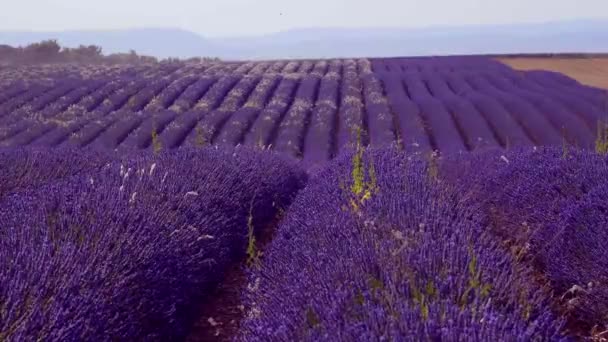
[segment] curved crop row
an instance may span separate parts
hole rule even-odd
[[[242,106],[256,86],[260,81],[260,77],[252,76],[245,76],[239,80],[223,99],[219,107],[215,108],[206,114],[197,125],[187,138],[185,143],[189,145],[206,144],[210,144],[214,143],[218,135],[226,123],[238,108]]]
[[[216,143],[229,146],[235,146],[243,142],[245,135],[249,130],[253,123],[259,115],[261,110],[267,105],[282,79],[278,76],[269,76],[263,77],[249,96],[247,100],[231,117],[219,134]]]
[[[562,321],[548,306],[549,296],[535,283],[529,267],[519,267],[518,260],[498,244],[484,228],[481,216],[476,215],[476,207],[467,205],[449,188],[427,177],[432,165],[419,160],[409,161],[406,155],[389,150],[369,153],[348,153],[339,157],[313,178],[295,200],[268,248],[259,267],[250,270],[248,288],[242,293],[246,304],[246,315],[234,340],[271,339],[307,341],[398,340],[569,340],[561,333]]]
[[[286,205],[301,184],[301,174],[275,157],[243,151],[229,153],[211,150],[204,152],[183,150],[169,155],[128,158],[107,165],[97,172],[82,172],[75,176],[5,196],[0,207],[0,263],[7,266],[0,269],[0,296],[4,299],[0,322],[0,340],[150,340],[183,339],[187,334],[199,303],[204,303],[232,263],[241,259],[246,252],[248,223],[259,229],[271,220],[280,206]]]
[[[313,72],[310,76],[306,76],[302,79],[292,102],[288,110],[282,118],[276,123],[276,138],[269,143],[274,145],[276,150],[291,156],[299,158],[303,156],[303,150],[304,142],[309,124],[311,112],[318,97],[320,77]]]
[[[607,158],[585,150],[565,150],[558,148],[531,148],[527,147],[507,152],[494,151],[460,158],[449,158],[440,167],[441,177],[454,186],[469,203],[475,203],[489,231],[504,245],[525,264],[534,268],[536,273],[536,281],[548,287],[554,295],[551,299],[552,309],[567,318],[566,327],[570,334],[589,337],[608,328],[605,315],[608,310],[608,267],[608,259],[601,242],[605,238],[608,216],[608,202],[603,194],[608,176]]]
[[[309,165],[321,164],[331,159],[335,150],[335,135],[337,127],[340,90],[340,84],[339,75],[327,74],[321,78],[318,91],[316,102],[310,115],[310,123],[304,140],[303,149],[303,161]]]
[[[260,112],[244,139],[244,144],[248,146],[255,146],[264,147],[271,144],[272,136],[275,130],[276,123],[280,121],[290,107],[296,96],[297,91],[299,91],[300,83],[297,78],[289,77],[283,77],[277,87],[266,107]]]
[[[145,110],[149,111],[169,109],[168,108],[172,105],[182,92],[199,79],[198,77],[193,75],[188,75],[178,79],[174,81],[170,84],[158,94],[146,105]]]
[[[340,107],[338,122],[337,136],[336,140],[337,150],[341,150],[356,142],[356,132],[361,131],[364,127],[364,103],[362,91],[362,83],[358,73],[358,66],[356,60],[346,60],[344,64],[343,77],[340,91],[341,95]],[[365,144],[368,140],[366,134],[363,132],[362,140]]]
[[[156,133],[160,144],[167,148],[213,144],[234,146],[241,144],[271,148],[303,160],[310,166],[329,160],[360,138],[361,144],[378,147],[396,144],[408,152],[423,153],[435,150],[448,154],[497,147],[508,148],[527,145],[546,146],[566,145],[593,149],[604,134],[603,126],[608,120],[608,95],[602,101],[602,91],[584,86],[564,76],[542,72],[517,72],[495,61],[474,57],[446,57],[442,58],[409,58],[240,62],[219,62],[195,64],[166,63],[155,67],[147,66],[109,69],[106,75],[97,70],[86,76],[71,76],[77,69],[68,71],[58,68],[57,75],[65,76],[33,83],[16,82],[3,88],[12,98],[0,93],[0,138],[3,146],[40,145],[47,140],[51,146],[64,142],[65,134],[77,133],[85,125],[119,110],[127,128],[114,143],[87,142],[95,145],[120,148],[125,134],[138,129],[140,123],[168,110],[181,114]],[[134,145],[150,147],[145,137],[143,141]],[[107,134],[93,134],[93,139],[107,137]]]
[[[214,77],[204,76],[186,88],[186,90],[180,95],[177,98],[174,102],[168,109],[178,112],[182,112],[190,109],[197,103],[200,98],[204,96],[209,89],[216,83],[218,79]]]

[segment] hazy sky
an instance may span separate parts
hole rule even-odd
[[[301,27],[355,27],[388,26],[413,27],[437,25],[492,24],[547,21],[563,19],[596,18],[608,18],[608,0],[362,0],[140,0],[0,0],[0,30],[29,30],[114,29],[144,27],[177,27],[193,31],[206,36],[223,36],[260,34]]]

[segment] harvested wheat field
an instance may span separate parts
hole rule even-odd
[[[591,86],[608,89],[608,57],[588,58],[560,58],[516,57],[508,58],[499,58],[499,60],[515,69],[524,70],[533,70],[540,69],[553,71],[562,73],[577,80],[582,83]]]

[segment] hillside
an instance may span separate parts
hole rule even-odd
[[[473,56],[227,62],[210,59],[130,64],[68,63],[0,66],[0,341],[277,341],[421,341],[607,341],[608,261],[604,243],[608,238],[608,133],[605,90],[587,86],[563,74],[547,71],[518,71],[492,58]]]
[[[23,32],[0,32],[0,44],[21,45],[46,39],[57,39],[62,46],[74,47],[80,44],[93,44],[102,46],[104,53],[128,52],[131,48],[140,54],[161,57],[195,57],[202,56],[241,60],[247,59],[370,57],[475,54],[535,53],[546,52],[608,52],[608,21],[581,20],[530,24],[520,24],[493,26],[477,26],[422,28],[303,28],[260,36],[228,37],[208,37],[184,30],[171,28],[154,28],[108,31]]]
[[[374,147],[396,146],[409,152],[425,154],[434,150],[449,153],[521,146],[551,146],[567,144],[592,150],[596,145],[596,133],[605,118],[606,93],[602,90],[584,85],[563,75],[544,71],[518,72],[492,59],[476,57],[426,58],[349,59],[226,63],[219,62],[126,66],[78,66],[74,65],[7,68],[0,73],[6,83],[0,91],[0,146],[64,146],[121,151],[170,149],[186,146],[220,145],[225,146],[241,145],[275,150],[294,158],[303,160],[308,167],[315,167],[333,158],[354,142],[357,129],[365,133],[360,137],[364,144]]]

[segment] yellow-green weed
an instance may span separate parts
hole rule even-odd
[[[374,193],[377,193],[378,189],[376,173],[373,162],[370,159],[368,171],[366,168],[364,157],[365,148],[362,144],[361,139],[361,129],[357,127],[356,134],[356,149],[352,161],[352,169],[351,173],[352,179],[352,183],[350,187],[351,198],[350,199],[350,206],[354,212],[359,212],[360,206],[366,201],[370,199]],[[366,173],[370,180],[366,182]]]
[[[250,267],[260,267],[260,258],[261,252],[257,250],[256,240],[254,232],[253,217],[253,198],[252,201],[249,212],[247,225],[248,227],[248,239],[247,252],[246,250],[247,256],[247,265]]]
[[[162,144],[160,140],[159,139],[157,131],[156,122],[154,118],[153,119],[153,126],[151,134],[153,151],[155,154],[159,153],[162,149]]]
[[[595,151],[599,154],[604,155],[608,154],[608,123],[607,123],[599,119],[597,127],[597,136],[595,144]]]
[[[200,147],[204,147],[207,143],[207,142],[203,133],[203,131],[200,125],[197,124],[195,127],[195,134],[196,142],[196,146]]]

